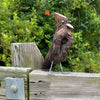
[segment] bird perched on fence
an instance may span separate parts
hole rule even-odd
[[[55,17],[56,25],[56,31],[54,35],[52,44],[45,58],[43,65],[43,69],[48,70],[55,66],[57,64],[58,64],[65,59],[67,53],[70,48],[72,47],[73,43],[73,37],[71,31],[72,28],[73,30],[73,27],[70,23],[70,21],[68,21],[67,17],[58,13],[54,13]]]

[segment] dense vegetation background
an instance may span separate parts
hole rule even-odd
[[[54,17],[53,12],[57,12],[62,14],[66,16],[73,23],[71,23],[74,27],[73,33],[74,39],[74,43],[73,48],[69,51],[67,56],[65,60],[61,63],[64,67],[64,71],[68,71],[89,72],[100,72],[100,10],[100,0],[0,0],[0,66],[11,66],[11,43],[16,42],[36,42],[39,48],[43,55],[44,56],[46,55],[49,48],[51,44],[53,36],[55,32],[55,21]],[[59,65],[57,65],[57,67],[53,70],[58,71],[59,69]]]

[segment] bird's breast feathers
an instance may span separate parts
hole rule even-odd
[[[57,33],[58,36],[64,36],[68,34],[68,35],[72,36],[71,30],[67,28],[62,28],[58,30]]]

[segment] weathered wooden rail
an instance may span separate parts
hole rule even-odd
[[[12,65],[15,67],[5,67],[1,66],[0,69],[0,100],[6,100],[6,92],[7,92],[5,88],[5,78],[9,77],[18,78],[23,78],[24,80],[25,96],[25,100],[100,100],[100,74],[88,73],[81,73],[67,72],[63,73],[59,72],[54,72],[50,73],[45,71],[39,70],[34,70],[42,67],[43,59],[43,57],[36,45],[35,43],[12,43]],[[25,67],[27,68],[21,68],[23,67]],[[26,67],[30,67],[31,68],[28,68]],[[15,98],[14,100],[16,100]]]
[[[30,100],[100,100],[100,74],[85,73],[81,73],[67,72],[63,73],[63,74],[59,72],[54,72],[51,74],[50,74],[47,72],[36,70],[38,71],[32,71],[30,74]]]
[[[31,70],[31,68],[24,68],[6,67],[0,67],[0,100],[6,100],[6,95],[5,84],[5,80],[4,82],[5,77],[10,77],[23,78],[25,83],[24,85],[25,89],[25,100],[100,100],[100,74],[88,73],[81,73],[67,72],[63,73],[59,72],[53,72],[51,73],[39,70],[36,70],[32,71],[29,75],[29,73]]]

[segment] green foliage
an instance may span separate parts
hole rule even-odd
[[[52,42],[52,39],[56,29],[55,23],[55,19],[53,13],[53,12],[57,12],[67,16],[68,19],[72,21],[72,25],[73,25],[75,29],[73,30],[74,42],[73,47],[68,53],[66,59],[61,63],[64,67],[64,71],[68,71],[91,72],[100,72],[99,68],[100,66],[99,60],[100,58],[100,51],[99,53],[100,47],[100,10],[99,12],[100,6],[100,0],[0,0],[0,65],[11,66],[11,43],[16,42],[36,42],[39,48],[43,55],[44,56],[46,55],[49,49]],[[59,63],[53,70],[57,71],[61,71],[60,68]],[[49,15],[44,14],[47,10],[49,13]]]
[[[0,52],[1,50],[0,55],[0,61],[5,63],[6,66],[10,66],[11,62],[11,43],[16,42],[36,42],[38,46],[38,44],[41,42],[41,38],[42,40],[44,36],[43,35],[43,31],[41,27],[40,29],[37,25],[37,16],[35,15],[36,11],[33,7],[32,9],[32,13],[28,13],[26,16],[22,13],[21,13],[19,18],[17,10],[16,11],[12,11],[12,9],[10,9],[9,5],[13,5],[14,3],[14,1],[13,0],[7,1],[9,0],[2,0],[1,2],[0,0],[0,5],[3,5],[1,6],[0,7],[2,7],[2,10],[0,10],[0,13],[2,13],[2,15],[0,19],[0,26],[3,26],[1,27],[0,28]]]
[[[76,71],[81,72],[100,72],[100,64],[99,60],[100,58],[100,54],[98,53],[97,53],[90,51],[91,46],[90,45],[88,42],[85,42],[85,44],[82,38],[82,34],[80,33],[74,33],[74,40],[75,38],[74,43],[73,50],[71,50],[75,52],[70,52],[69,50],[69,55],[67,59],[71,59],[68,61],[71,61],[70,64],[72,67],[71,66],[72,71],[78,72]]]

